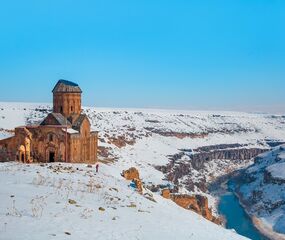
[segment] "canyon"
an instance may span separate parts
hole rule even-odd
[[[230,177],[234,173],[246,169],[254,163],[254,158],[285,141],[285,116],[281,115],[261,114],[230,112],[207,112],[175,110],[129,109],[105,109],[84,107],[83,110],[90,120],[92,130],[99,131],[99,139],[98,156],[104,170],[104,175],[108,178],[108,171],[112,171],[112,176],[121,177],[121,173],[134,166],[138,171],[143,190],[142,198],[162,204],[158,197],[162,194],[167,205],[172,203],[187,209],[188,214],[192,217],[192,213],[197,213],[207,218],[211,221],[215,218],[220,219],[218,205],[220,196],[213,195],[210,189],[214,183],[219,184]],[[51,112],[51,106],[47,104],[26,104],[0,103],[0,127],[9,130],[18,125],[39,123],[47,113]],[[282,186],[282,181],[274,171],[264,171],[265,181],[275,181],[275,185]],[[0,130],[0,136],[6,137],[14,133]],[[255,176],[248,174],[244,178],[252,182]],[[129,184],[129,180],[125,180],[121,184]],[[139,203],[135,202],[127,206],[133,206]],[[254,193],[257,197],[261,193]],[[283,202],[278,202],[282,206]],[[224,221],[220,222],[224,225]]]

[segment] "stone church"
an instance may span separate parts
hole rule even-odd
[[[82,114],[81,105],[81,96],[82,92],[78,84],[65,80],[59,80],[52,91],[53,95],[53,112],[49,114],[39,125],[31,126],[23,126],[15,128],[15,135],[9,138],[0,141],[0,160],[4,161],[11,160],[15,160],[27,163],[36,162],[58,162],[81,163],[96,163],[97,157],[98,133],[90,131],[90,122],[86,114]]]

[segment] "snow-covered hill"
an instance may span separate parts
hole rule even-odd
[[[93,130],[99,130],[100,142],[100,159],[109,165],[104,165],[102,174],[108,178],[107,182],[118,182],[122,191],[120,196],[131,194],[126,187],[127,183],[119,177],[120,172],[131,167],[135,167],[139,169],[144,185],[150,188],[165,184],[170,182],[176,186],[179,193],[197,193],[206,195],[210,201],[210,206],[215,210],[216,199],[211,196],[205,186],[216,178],[235,170],[245,167],[252,163],[250,157],[260,151],[264,151],[275,145],[285,141],[285,116],[264,114],[255,114],[232,112],[209,112],[139,109],[106,109],[85,107],[84,111],[90,118]],[[156,215],[166,219],[161,221],[166,227],[161,226],[154,234],[162,233],[161,238],[172,237],[179,225],[181,233],[181,239],[209,239],[208,233],[211,233],[211,239],[233,239],[233,237],[227,238],[227,233],[221,238],[225,231],[219,227],[207,227],[213,225],[199,217],[197,223],[195,214],[179,209],[179,218],[173,215],[163,215],[169,211],[176,211],[177,207],[167,201],[160,198],[159,193],[154,193],[155,199],[158,199],[154,208],[156,212],[150,216],[147,220],[143,218],[137,222],[130,220],[131,229],[128,236],[127,229],[121,229],[127,222],[119,226],[113,233],[131,239],[135,231],[147,232],[139,235],[139,240],[151,235],[143,235],[155,228],[158,221]],[[0,138],[11,136],[14,126],[39,123],[51,110],[51,105],[47,104],[12,103],[0,103]],[[110,222],[97,229],[102,234],[111,229],[114,222]],[[32,169],[36,166],[27,167],[7,164],[11,170],[6,172],[16,172],[15,168],[23,169]],[[146,206],[155,204],[140,196],[132,195],[137,197],[135,203],[138,207],[139,202],[147,201]],[[212,230],[204,231],[198,225],[208,228],[213,228],[222,234],[212,235]],[[133,210],[123,206],[120,218],[126,218],[124,209]],[[82,232],[87,233],[92,227],[88,224],[88,228],[84,225]],[[41,169],[40,174],[50,174],[45,167]],[[79,180],[76,172],[76,176],[66,174],[75,181]],[[97,211],[96,208],[102,205],[100,201],[98,205],[94,203],[93,211]],[[23,185],[27,184],[24,177],[19,180],[19,188],[23,178]],[[33,195],[19,197],[31,200]],[[0,174],[5,178],[9,178],[10,173]],[[138,208],[132,216],[137,220]],[[202,164],[195,163],[194,159],[202,160]],[[106,190],[113,187],[109,183],[105,186]],[[91,206],[90,200],[86,200],[86,206]],[[168,219],[173,219],[172,223],[165,224]],[[181,169],[188,169],[180,175]],[[45,186],[48,190],[53,191],[51,187]],[[168,233],[166,229],[170,229],[173,234]],[[63,205],[67,201],[60,200]],[[12,204],[10,199],[6,204]],[[103,176],[100,183],[104,182]],[[69,224],[74,224],[70,219]],[[236,159],[242,156],[242,160]],[[35,173],[38,170],[30,170]],[[174,224],[172,228],[167,226]],[[157,239],[155,236],[149,239]],[[70,231],[70,227],[65,231]],[[107,230],[103,226],[107,226]],[[193,237],[189,236],[193,233]]]
[[[43,165],[26,165],[14,163],[1,163],[0,168],[0,179],[1,183],[0,192],[1,201],[0,208],[0,239],[11,240],[27,239],[31,240],[46,239],[100,239],[104,240],[125,239],[206,239],[226,240],[231,239],[243,239],[241,236],[203,219],[202,217],[190,211],[180,208],[174,203],[148,191],[149,195],[142,196],[128,187],[129,182],[123,179],[115,166],[102,165],[99,173],[95,175],[95,169],[86,167],[86,165],[47,164]],[[148,200],[153,196],[154,201]]]
[[[247,207],[248,212],[255,218],[256,225],[262,230],[271,235],[272,239],[285,239],[285,145],[274,148],[273,150],[265,153],[257,157],[254,164],[248,168],[247,168],[243,177],[243,181],[238,191],[243,202]]]
[[[99,131],[101,156],[106,160],[114,161],[119,170],[121,171],[132,166],[138,167],[144,179],[151,184],[162,184],[162,179],[166,178],[163,173],[155,169],[155,166],[163,166],[169,163],[171,156],[181,152],[182,149],[193,150],[205,146],[225,144],[231,149],[233,144],[239,146],[234,148],[248,148],[269,149],[271,145],[278,141],[285,141],[285,116],[262,114],[253,114],[233,112],[201,112],[189,111],[138,109],[112,109],[90,108],[85,107],[84,111],[90,118],[92,124],[92,128]],[[12,103],[0,103],[0,136],[4,137],[13,134],[9,131],[19,125],[39,123],[51,110],[51,105],[47,104]],[[225,173],[249,164],[249,161],[236,161],[233,165],[233,161],[228,161],[227,158],[219,161],[210,161],[205,163],[204,169],[192,169],[191,176],[196,176],[195,180],[205,178],[206,182]],[[189,154],[181,154],[182,158],[179,162],[189,161]],[[181,188],[181,191],[190,191],[185,188]],[[183,178],[180,183],[183,185]]]

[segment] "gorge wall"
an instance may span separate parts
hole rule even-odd
[[[169,164],[162,166],[156,166],[154,167],[165,174],[165,180],[172,182],[175,186],[178,192],[179,185],[183,185],[188,191],[195,191],[196,188],[203,192],[207,192],[208,183],[214,179],[216,174],[221,176],[227,174],[235,168],[248,162],[258,155],[268,150],[265,148],[249,148],[248,146],[237,144],[224,144],[218,145],[207,146],[195,149],[181,149],[179,153],[169,156]]]

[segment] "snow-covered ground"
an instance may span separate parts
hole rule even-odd
[[[14,163],[1,163],[0,168],[0,196],[1,200],[0,209],[0,239],[6,240],[61,239],[102,239],[106,240],[123,239],[196,239],[202,240],[215,239],[219,240],[238,239],[245,239],[230,230],[226,230],[219,226],[207,221],[200,216],[190,211],[181,208],[171,201],[164,199],[158,195],[153,195],[154,201],[150,200],[152,193],[145,190],[145,196],[134,191],[128,187],[129,182],[123,179],[114,165],[102,165],[99,173],[95,174],[95,168],[89,168],[85,165],[47,164],[41,166],[36,164],[28,165],[12,162]]]
[[[285,145],[274,148],[274,149],[259,156],[253,165],[246,169],[244,177],[245,181],[240,187],[238,191],[239,191],[242,201],[246,204],[248,211],[254,218],[258,219],[258,227],[266,233],[271,235],[272,239],[285,239]],[[274,234],[274,232],[280,233],[280,235]]]
[[[194,149],[203,146],[222,144],[245,144],[249,148],[257,147],[260,148],[268,148],[266,140],[274,140],[285,141],[285,116],[265,114],[254,114],[234,112],[222,112],[167,110],[145,109],[110,109],[85,107],[84,111],[89,117],[92,125],[92,129],[99,131],[100,140],[99,145],[108,149],[108,157],[118,159],[115,163],[120,171],[132,166],[138,167],[143,177],[154,184],[160,184],[163,178],[163,174],[152,167],[158,165],[165,165],[170,161],[168,156],[178,153],[180,149]],[[0,139],[12,135],[6,130],[13,130],[16,126],[39,123],[52,109],[51,104],[21,103],[0,103]],[[134,144],[126,144],[125,147],[119,148],[110,142],[111,137],[117,139],[121,137],[126,141],[133,141]],[[174,133],[192,134],[196,134],[196,137],[177,138]],[[212,162],[208,168],[216,168],[216,163]],[[212,173],[219,175],[218,169]],[[168,134],[167,138],[164,134]]]
[[[221,144],[239,144],[247,148],[269,149],[271,143],[278,141],[285,141],[285,115],[257,114],[233,112],[221,112],[143,109],[110,109],[84,107],[84,112],[89,116],[93,130],[99,131],[100,140],[98,145],[106,150],[106,155],[100,157],[104,162],[108,158],[109,165],[103,167],[104,178],[100,178],[100,185],[104,182],[106,175],[111,182],[118,182],[123,195],[131,194],[131,199],[136,196],[136,206],[141,201],[146,201],[145,206],[150,207],[153,203],[140,196],[133,194],[125,187],[127,183],[119,178],[119,173],[131,167],[137,167],[145,185],[166,183],[164,174],[154,167],[168,164],[170,156],[178,153],[183,149],[195,149],[200,147]],[[120,219],[125,222],[116,226],[116,220],[104,223],[106,214],[111,214],[107,211],[98,213],[96,208],[103,204],[96,196],[86,194],[92,198],[86,197],[86,208],[92,208],[98,219],[86,223],[83,227],[70,219],[72,214],[61,219],[53,220],[59,232],[50,234],[63,234],[60,227],[61,222],[56,221],[63,221],[67,232],[71,229],[77,229],[72,236],[76,237],[81,228],[83,232],[90,236],[90,231],[93,230],[96,237],[104,232],[108,232],[115,228],[113,235],[122,238],[135,239],[134,234],[142,229],[138,239],[154,239],[170,237],[180,239],[234,239],[226,234],[221,230],[221,235],[210,235],[208,231],[200,231],[199,225],[208,227],[208,222],[204,224],[205,220],[188,211],[182,210],[155,194],[158,202],[153,209],[153,218],[139,220],[138,208],[132,216],[132,209],[124,207],[117,212],[121,213]],[[11,132],[16,126],[39,123],[51,110],[51,104],[9,103],[0,103],[0,138],[11,136]],[[232,170],[247,166],[251,161],[233,164],[233,161],[216,159],[205,166],[206,171],[196,172],[190,176],[194,182],[205,174],[205,181],[209,181],[211,178],[220,176]],[[28,202],[36,195],[45,195],[37,190],[43,188],[37,187],[32,195],[20,197],[27,200],[21,207],[28,209]],[[10,176],[10,180],[17,177],[15,168],[28,176],[28,170],[22,171],[26,167],[12,164],[10,167],[14,173],[14,177]],[[128,215],[124,216],[126,209],[135,220],[130,220],[131,229],[128,235],[123,227],[128,224],[126,219]],[[21,184],[15,184],[14,188],[26,189],[25,177],[16,180]],[[216,199],[207,194],[211,205],[214,209]],[[172,229],[166,222],[171,218],[176,219]],[[51,209],[57,209],[58,205],[51,200],[46,202],[51,205]],[[67,175],[67,179],[72,178],[76,181],[82,181],[81,176],[76,174],[79,178]],[[179,212],[177,218],[167,211],[176,211],[177,208]],[[43,215],[40,221],[50,222],[47,215]],[[44,168],[40,168],[40,174],[51,174]],[[156,219],[156,214],[164,219],[158,227],[157,223],[161,220]],[[187,189],[181,185],[180,192],[189,193]],[[119,147],[114,142],[119,139],[123,145]],[[192,215],[200,220],[192,224]],[[103,221],[102,225],[95,229],[94,224],[98,225],[98,221]],[[116,239],[110,235],[106,235],[104,239]],[[70,207],[64,200],[55,200]],[[79,213],[85,209],[75,208],[75,212]],[[93,202],[97,199],[100,204],[92,206]],[[25,226],[18,232],[26,233]],[[11,205],[13,201],[9,198],[6,203]],[[1,177],[9,179],[5,174],[1,172]],[[114,187],[107,183],[106,188]],[[54,190],[46,185],[45,189]],[[38,167],[33,166],[26,169],[33,169]],[[32,222],[40,220],[32,218]],[[151,231],[155,235],[147,235]],[[27,177],[31,183],[34,180]],[[26,184],[32,188],[33,184]],[[3,184],[0,188],[2,194]],[[31,170],[35,174],[37,170]],[[178,224],[181,228],[178,232]],[[221,229],[215,226],[213,229]],[[189,161],[185,157],[184,161]]]
[[[271,174],[272,178],[277,179],[284,180],[285,182],[285,162],[281,162],[283,163],[277,163],[270,166],[265,169]],[[285,160],[284,156],[283,158],[280,158],[284,160]]]

